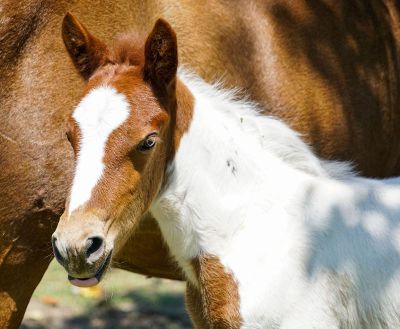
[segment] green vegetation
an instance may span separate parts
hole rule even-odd
[[[26,329],[78,329],[97,328],[101,329],[110,328],[116,329],[132,328],[141,329],[150,328],[181,329],[192,328],[184,307],[184,283],[167,280],[146,277],[119,270],[112,270],[103,281],[100,287],[93,289],[79,289],[68,284],[66,272],[56,262],[52,262],[42,281],[36,290],[27,311],[23,324],[21,328]]]

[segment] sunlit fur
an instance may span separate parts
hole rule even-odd
[[[351,174],[347,165],[320,161],[294,131],[277,119],[261,116],[256,105],[236,100],[233,93],[222,91],[194,77],[181,72],[180,76],[195,97],[195,107],[190,129],[182,138],[173,162],[169,165],[166,182],[151,208],[159,223],[166,242],[193,285],[199,284],[189,262],[200,255],[215,255],[237,281],[240,298],[240,310],[244,328],[320,329],[395,329],[399,328],[400,292],[400,191],[398,179],[382,181],[363,179]]]

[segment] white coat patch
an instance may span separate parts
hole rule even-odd
[[[73,181],[68,213],[70,214],[89,200],[93,189],[103,174],[104,166],[103,160],[106,144],[112,132],[118,128],[129,117],[129,104],[125,96],[117,92],[114,88],[107,86],[103,86],[93,90],[85,97],[82,100],[76,108],[72,116],[79,126],[81,133],[80,148],[77,158],[76,169]]]

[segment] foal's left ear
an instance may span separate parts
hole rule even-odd
[[[107,46],[101,41],[94,36],[73,16],[68,12],[63,19],[62,28],[62,35],[64,43],[75,66],[85,80],[89,79],[96,69],[106,62],[108,51]]]
[[[177,41],[175,32],[169,24],[164,19],[158,19],[152,31],[146,40],[145,49],[144,79],[150,82],[155,89],[162,94],[169,92],[171,87],[174,87],[178,64]]]

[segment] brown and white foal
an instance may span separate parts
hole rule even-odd
[[[58,260],[67,270],[72,284],[86,286],[97,284],[108,267],[114,251],[119,249],[144,213],[150,211],[158,221],[164,238],[188,280],[187,301],[192,318],[199,328],[364,329],[398,329],[400,324],[400,179],[377,181],[354,177],[343,164],[320,161],[292,129],[279,120],[259,115],[256,105],[235,99],[234,93],[224,91],[178,69],[177,43],[174,31],[165,21],[159,20],[145,42],[131,37],[122,37],[110,51],[71,16],[66,16],[63,28],[64,41],[77,68],[87,80],[85,95],[72,114],[69,135],[76,157],[75,174],[66,210],[53,237],[54,252]]]
[[[55,256],[67,271],[70,282],[75,285],[85,287],[97,284],[111,263],[112,254],[119,250],[143,214],[147,211],[161,189],[168,181],[167,166],[174,158],[182,137],[189,128],[192,119],[194,103],[193,95],[177,77],[178,60],[176,36],[169,24],[162,20],[157,21],[147,40],[137,35],[122,35],[111,49],[95,37],[72,15],[67,14],[63,22],[63,39],[72,61],[87,83],[85,87],[83,98],[74,111],[69,121],[67,136],[74,150],[76,160],[74,177],[66,208],[52,239]],[[187,300],[194,322],[205,328],[207,319],[214,317],[215,321],[230,322],[239,325],[239,317],[237,288],[230,274],[226,273],[217,258],[198,254],[188,262],[188,274],[194,281],[188,285]],[[218,295],[208,295],[209,287]],[[210,306],[208,311],[203,308],[205,302]]]

